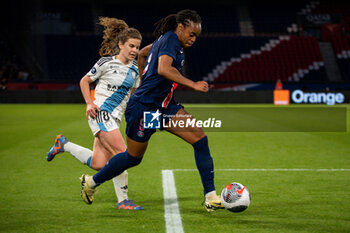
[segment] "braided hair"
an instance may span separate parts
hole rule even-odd
[[[189,26],[191,20],[195,23],[200,23],[202,22],[201,18],[197,13],[197,12],[192,10],[186,9],[187,10],[182,10],[180,11],[176,14],[171,14],[161,19],[154,24],[155,28],[154,32],[153,33],[157,38],[159,37],[168,31],[172,30],[172,31],[176,29],[177,25],[181,23],[182,24],[186,27]]]

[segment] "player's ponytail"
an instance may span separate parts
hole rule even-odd
[[[177,26],[176,15],[177,14],[173,14],[166,16],[167,17],[161,19],[154,24],[155,29],[153,33],[157,38],[159,37],[168,31],[173,30],[175,30]]]
[[[128,26],[124,20],[117,19],[115,18],[103,17],[99,17],[99,24],[103,26],[104,26],[103,37],[103,41],[100,48],[99,53],[101,57],[106,56],[112,56],[120,52],[119,51],[117,36],[123,31],[128,28]]]
[[[183,24],[185,27],[190,25],[189,24],[190,20],[191,21],[195,23],[201,23],[201,17],[196,13],[198,12],[191,10],[188,9],[180,11],[176,14],[172,14],[158,21],[154,24],[155,29],[153,33],[157,38],[165,33],[170,30],[174,31],[179,23]]]

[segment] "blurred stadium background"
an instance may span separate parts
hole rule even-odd
[[[161,170],[174,169],[179,206],[185,232],[311,232],[350,232],[350,188],[349,184],[350,116],[350,2],[333,1],[251,0],[214,0],[209,3],[199,1],[195,3],[183,0],[135,0],[131,1],[111,0],[31,0],[6,0],[2,5],[0,43],[0,133],[0,232],[165,232],[163,188]],[[264,129],[272,125],[280,128],[278,132],[234,129],[230,132],[207,132],[216,170],[216,186],[219,193],[229,182],[237,181],[248,186],[252,196],[252,205],[242,215],[220,210],[207,215],[201,204],[202,188],[192,155],[192,147],[170,134],[161,131],[154,135],[141,165],[129,170],[130,197],[146,209],[141,212],[116,211],[114,190],[111,183],[100,187],[93,205],[86,205],[81,201],[79,177],[83,172],[93,174],[92,170],[82,165],[67,153],[53,162],[47,164],[46,154],[56,135],[62,133],[74,142],[88,148],[92,147],[93,139],[84,115],[85,106],[79,87],[79,81],[99,58],[98,51],[102,38],[102,29],[96,22],[99,16],[117,17],[125,20],[130,26],[138,28],[143,35],[142,47],[153,41],[153,25],[158,19],[186,8],[195,10],[203,17],[202,34],[192,48],[186,51],[185,74],[193,80],[206,80],[212,85],[209,93],[197,93],[181,87],[175,93],[177,100],[192,109],[228,108],[236,111],[239,126],[247,127],[257,125]],[[333,107],[305,105],[287,108],[272,107],[274,90],[278,78],[283,82],[283,88],[291,91],[299,89],[309,92],[342,92],[346,104]],[[339,109],[343,113],[335,123],[342,126],[341,130],[334,130],[331,125],[315,130],[294,130],[293,125],[281,125],[275,114],[270,118],[275,109],[292,109],[293,113],[282,119],[292,119],[291,124],[298,123],[302,127],[314,120],[316,126],[324,118],[335,119],[328,112]],[[191,103],[244,103],[240,104],[187,104]],[[312,117],[302,117],[312,109]],[[120,128],[125,130],[125,120]],[[268,114],[261,117],[261,111]]]
[[[152,34],[154,24],[158,19],[185,8],[194,9],[201,15],[203,22],[202,34],[193,47],[186,51],[185,74],[193,80],[207,80],[211,85],[212,91],[207,95],[195,95],[184,88],[179,88],[177,98],[184,102],[192,102],[271,103],[276,81],[281,79],[284,89],[294,90],[299,89],[313,91],[339,91],[345,94],[345,102],[349,102],[350,78],[350,2],[321,1],[223,1],[219,0],[207,3],[192,3],[181,0],[164,2],[155,0],[147,1],[124,1],[65,0],[37,1],[15,1],[7,2],[4,24],[0,36],[0,72],[1,82],[0,103],[30,102],[34,103],[69,102],[83,102],[78,83],[99,58],[98,51],[102,38],[102,27],[96,24],[99,15],[123,19],[131,26],[139,29],[143,35],[142,47],[155,40]]]

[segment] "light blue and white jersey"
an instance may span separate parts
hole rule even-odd
[[[101,111],[106,111],[112,114],[112,116],[120,120],[121,120],[126,107],[127,101],[129,100],[130,94],[132,88],[138,88],[140,81],[139,74],[137,66],[137,62],[134,60],[126,65],[114,56],[108,57],[103,57],[99,59],[99,60],[87,74],[93,81],[98,80],[95,90],[95,99],[94,103],[99,107]]]

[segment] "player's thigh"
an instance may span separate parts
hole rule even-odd
[[[167,130],[167,131],[181,138],[187,142],[191,144],[195,143],[196,142],[202,138],[206,136],[206,135],[202,128],[195,126],[180,127],[179,124],[167,124],[171,126],[164,129]],[[187,122],[187,120],[192,120],[193,116],[191,115],[182,108],[178,110],[178,111],[170,120],[170,121],[175,122],[181,122],[179,121]]]
[[[114,129],[114,130],[107,132],[106,132],[102,130],[97,134],[99,141],[104,147],[104,148],[112,154],[114,155],[125,151],[126,150],[126,146],[122,135],[119,129]]]

